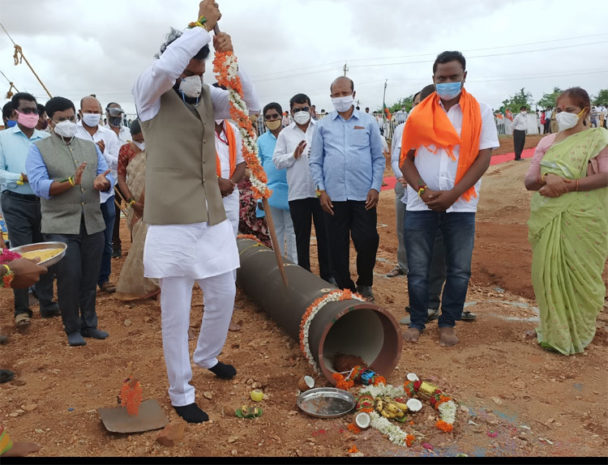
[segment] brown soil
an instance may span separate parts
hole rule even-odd
[[[492,166],[484,179],[478,216],[472,278],[467,300],[478,317],[477,322],[457,324],[460,345],[450,348],[439,347],[435,323],[431,323],[417,345],[405,344],[398,367],[386,377],[392,384],[401,384],[409,371],[449,392],[461,405],[453,433],[444,433],[433,427],[437,417],[428,405],[405,428],[421,436],[410,449],[396,446],[373,428],[356,435],[346,429],[353,415],[334,420],[313,419],[296,409],[297,379],[311,372],[296,343],[283,333],[267,315],[240,292],[237,296],[234,321],[241,321],[242,331],[229,333],[221,359],[235,364],[239,373],[234,381],[220,381],[205,369],[193,368],[193,384],[197,389],[197,400],[213,420],[202,425],[187,425],[184,439],[171,449],[156,442],[157,432],[129,435],[111,434],[105,430],[95,409],[114,406],[123,380],[132,373],[141,380],[145,399],[157,399],[173,424],[181,421],[169,404],[161,340],[159,307],[155,300],[124,305],[109,295],[98,295],[99,326],[111,334],[106,341],[89,340],[85,348],[69,348],[59,319],[42,320],[37,313],[27,334],[19,334],[12,328],[12,293],[2,290],[0,324],[11,340],[2,349],[2,366],[17,372],[14,381],[0,385],[0,423],[5,425],[14,439],[39,442],[38,456],[344,456],[353,444],[366,456],[452,456],[465,453],[471,456],[605,456],[608,452],[608,406],[599,400],[608,394],[605,362],[608,356],[608,318],[605,311],[598,317],[596,338],[583,354],[567,357],[544,351],[524,333],[535,328],[534,296],[530,282],[531,255],[526,228],[530,195],[521,184],[529,161]],[[395,234],[393,191],[382,192],[378,220],[381,238],[374,287],[376,302],[401,319],[408,301],[406,277],[388,278],[383,276],[395,266],[397,242]],[[236,418],[233,411],[247,401],[254,382],[259,383],[267,396],[262,417],[250,420]],[[202,296],[198,288],[193,296],[192,325],[197,333],[202,313]],[[113,261],[113,282],[117,279],[124,258]],[[123,250],[128,250],[128,232],[122,224]],[[422,447],[423,441],[432,445],[433,452]],[[505,152],[512,139],[503,138]],[[317,377],[317,386],[328,384]]]

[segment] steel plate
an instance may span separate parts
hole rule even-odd
[[[11,252],[15,252],[21,254],[25,252],[29,252],[47,249],[55,249],[59,248],[63,250],[58,254],[44,261],[39,262],[39,264],[48,267],[53,265],[59,262],[65,255],[67,248],[67,244],[60,242],[42,242],[38,243],[30,244],[9,249]]]
[[[311,389],[299,395],[297,400],[297,404],[300,409],[309,415],[320,418],[334,418],[342,416],[353,410],[355,406],[355,399],[349,392],[336,388],[324,387],[320,388]]]

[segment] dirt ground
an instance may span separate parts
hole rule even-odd
[[[418,437],[411,449],[397,446],[373,428],[355,435],[346,429],[353,415],[331,420],[314,419],[296,408],[297,381],[303,374],[312,374],[296,342],[283,333],[265,313],[241,293],[237,293],[234,320],[241,322],[242,330],[229,333],[221,359],[234,364],[239,371],[234,381],[221,381],[204,369],[193,367],[193,382],[199,403],[212,420],[201,425],[186,425],[185,436],[174,448],[156,443],[157,432],[129,435],[111,434],[105,430],[95,409],[114,406],[123,380],[133,373],[141,382],[145,399],[157,399],[173,424],[181,422],[169,403],[160,329],[160,309],[155,300],[124,304],[107,295],[98,295],[99,327],[111,333],[106,341],[88,340],[86,347],[69,348],[59,319],[42,320],[37,312],[26,335],[13,330],[11,292],[0,291],[0,326],[10,337],[9,344],[1,346],[3,367],[17,372],[14,381],[0,385],[0,423],[6,426],[14,439],[34,441],[42,446],[36,456],[143,456],[152,457],[183,456],[241,457],[262,456],[345,456],[354,444],[364,456],[593,456],[608,455],[608,404],[598,400],[608,394],[605,364],[608,357],[608,317],[605,310],[598,317],[596,338],[583,354],[567,357],[544,351],[524,333],[534,328],[538,319],[530,278],[531,251],[526,237],[530,195],[522,185],[529,160],[492,166],[484,178],[478,215],[472,279],[467,298],[468,308],[479,316],[476,322],[456,325],[461,344],[451,348],[440,348],[435,323],[431,323],[417,345],[405,344],[398,367],[386,377],[391,384],[399,385],[410,371],[432,382],[457,400],[460,405],[453,433],[443,433],[435,428],[436,414],[428,405],[411,419],[414,423],[405,427]],[[401,320],[408,301],[406,277],[385,278],[396,262],[396,242],[393,191],[383,191],[378,212],[380,239],[374,287],[376,302]],[[247,401],[254,382],[259,384],[268,398],[262,402],[263,416],[254,420],[238,419],[233,411]],[[192,326],[197,333],[202,315],[202,296],[198,288],[193,295]],[[113,261],[112,281],[116,282],[124,257]],[[123,253],[129,248],[128,232],[122,220]],[[501,152],[510,151],[511,138],[503,138]],[[330,384],[317,377],[317,387]],[[530,147],[539,139],[527,140]]]

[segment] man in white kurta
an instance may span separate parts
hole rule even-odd
[[[201,155],[184,152],[191,134],[182,128],[191,127],[205,136],[197,142],[205,152],[204,158],[197,168],[201,178],[193,191],[200,193],[200,200],[184,197],[173,205],[158,194],[161,187],[147,182],[145,221],[150,223],[144,250],[145,277],[160,279],[163,347],[170,387],[169,395],[176,412],[188,422],[199,423],[209,419],[196,403],[194,387],[189,384],[193,374],[189,358],[188,335],[192,288],[196,281],[203,291],[205,307],[201,329],[193,359],[196,365],[208,369],[221,378],[229,379],[237,374],[233,366],[219,362],[217,358],[225,342],[233,308],[235,292],[234,271],[239,265],[238,250],[230,221],[211,222],[212,213],[217,217],[219,195],[216,184],[212,191],[210,180],[215,179],[215,162],[210,162],[207,144],[212,144],[213,119],[229,118],[229,92],[213,87],[202,86],[202,78],[209,49],[203,50],[211,40],[210,33],[220,15],[217,4],[210,0],[200,3],[197,27],[185,30],[181,35],[175,31],[161,49],[161,56],[139,76],[133,89],[137,110],[147,139],[156,138],[159,144],[174,144],[176,150],[167,150],[166,162],[160,157],[155,159],[156,165],[166,163],[166,168],[154,171],[147,165],[146,179],[167,180],[166,199],[172,199],[179,187],[179,176],[192,183],[192,173],[176,171],[184,159],[194,160]],[[201,211],[200,215],[210,220],[188,224],[168,224],[162,218],[176,218],[176,211],[185,218],[189,212],[180,203]],[[247,105],[253,111],[259,111],[260,106],[248,77],[239,72]],[[229,35],[221,33],[214,36],[215,51],[233,50]],[[150,204],[149,191],[156,189],[156,204]],[[180,122],[165,113],[170,107]],[[181,100],[191,113],[181,109]],[[152,148],[147,146],[149,163]],[[150,219],[154,215],[155,221],[146,220],[147,212]],[[201,121],[206,124],[202,130]]]

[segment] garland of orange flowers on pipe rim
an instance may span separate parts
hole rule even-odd
[[[323,309],[325,305],[331,302],[335,302],[347,300],[356,300],[364,302],[365,300],[362,296],[347,289],[348,290],[335,290],[315,300],[306,310],[301,319],[299,335],[300,350],[305,356],[309,364],[312,366],[316,373],[320,374],[319,368],[309,347],[308,336],[310,326],[317,313]]]
[[[242,137],[243,156],[249,169],[253,195],[255,199],[269,199],[273,192],[267,186],[267,176],[260,163],[258,155],[257,137],[248,113],[247,105],[244,100],[241,81],[238,75],[238,60],[232,51],[216,52],[213,64],[213,70],[216,74],[218,83],[229,90],[230,113],[231,117],[237,124]]]

